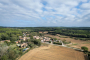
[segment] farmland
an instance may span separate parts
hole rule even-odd
[[[50,46],[45,46],[37,48],[34,49],[30,51],[21,57],[19,60],[87,60],[87,59],[84,54],[83,52],[76,51],[72,49],[59,46],[49,45]]]
[[[68,46],[77,48],[81,48],[83,46],[89,47],[88,48],[90,52],[90,46],[89,48],[90,44],[90,40],[88,41],[76,40],[71,38],[67,36],[67,38],[61,37],[60,37],[56,35],[45,34],[44,36],[48,36],[54,38],[61,39],[59,40],[64,40],[65,39],[67,41],[71,41],[72,44],[68,44]],[[62,36],[64,35],[59,35]]]

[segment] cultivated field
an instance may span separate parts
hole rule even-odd
[[[90,52],[90,40],[88,41],[76,40],[71,38],[67,36],[66,35],[67,38],[56,36],[48,34],[43,35],[46,36],[48,36],[54,38],[61,39],[59,40],[64,40],[65,39],[67,41],[71,41],[72,44],[69,44],[68,46],[77,48],[81,48],[83,46],[89,47],[88,48]],[[62,36],[61,34],[60,36]]]
[[[45,46],[37,48],[34,49],[30,51],[21,57],[19,60],[87,60],[85,57],[84,53],[82,52],[76,51],[72,49],[59,46],[49,45],[50,46]]]

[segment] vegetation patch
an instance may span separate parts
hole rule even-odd
[[[61,44],[63,43],[57,42],[53,42],[53,44],[63,45]]]

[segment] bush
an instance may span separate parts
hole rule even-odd
[[[78,40],[78,38],[73,38],[76,40]]]
[[[48,42],[51,43],[51,41]]]
[[[23,52],[21,51],[20,50],[19,55],[23,55]]]
[[[88,48],[84,46],[80,48],[83,50],[85,51],[83,52],[87,52],[88,50]]]
[[[33,40],[32,42],[36,45],[41,46],[41,41],[39,40]]]
[[[63,45],[61,44],[63,43],[57,42],[53,42],[53,44]]]
[[[72,42],[70,41],[67,42],[66,40],[65,40],[61,41],[65,44],[68,44]]]
[[[9,47],[11,43],[6,41],[3,43],[6,43]]]
[[[16,43],[13,41],[17,41],[17,37],[11,37],[10,40],[12,43]]]
[[[1,58],[1,60],[8,60],[8,56],[7,55],[3,55]]]
[[[15,60],[19,55],[20,51],[16,48],[16,49],[11,47],[8,49],[8,53],[7,53],[9,57],[10,60]]]
[[[54,40],[57,40],[57,38],[54,38]]]
[[[28,44],[32,49],[34,46],[34,44],[32,43],[28,43]]]

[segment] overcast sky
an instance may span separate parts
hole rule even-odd
[[[58,26],[73,27],[90,27],[90,0],[0,0],[0,26],[4,26],[17,27],[38,27],[42,26],[40,27],[45,26]]]

